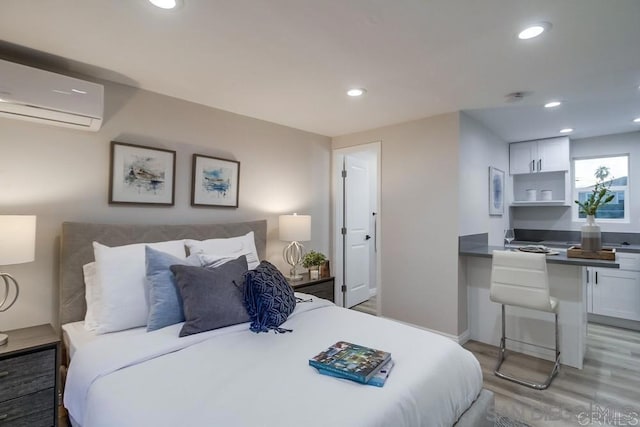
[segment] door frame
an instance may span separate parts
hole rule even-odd
[[[374,153],[376,158],[376,227],[377,250],[375,254],[375,260],[376,270],[375,285],[377,296],[376,313],[380,314],[381,300],[381,279],[382,217],[380,209],[381,203],[381,140],[349,147],[332,149],[332,170],[331,174],[332,184],[332,201],[333,207],[331,221],[333,233],[332,245],[333,273],[335,277],[335,304],[343,307],[343,294],[342,290],[343,280],[343,237],[341,233],[342,224],[343,196],[342,179],[341,174],[344,156],[366,151]]]

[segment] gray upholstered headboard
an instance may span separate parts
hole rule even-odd
[[[215,238],[224,238],[240,236],[254,230],[256,246],[260,259],[264,259],[266,251],[266,220],[226,224],[196,225],[123,225],[80,223],[65,222],[62,226],[60,260],[60,322],[63,324],[84,319],[86,308],[83,273],[82,268],[84,264],[94,261],[92,242],[96,241],[108,246],[116,246],[137,243],[150,243],[162,241],[184,239],[194,239],[199,240]]]

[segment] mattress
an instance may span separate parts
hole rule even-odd
[[[98,340],[112,340],[118,336],[133,336],[147,333],[145,327],[136,328],[108,334],[95,334],[94,332],[86,330],[83,321],[78,321],[62,325],[63,337],[64,344],[70,360],[75,354],[77,349],[91,342]]]
[[[110,339],[95,338],[77,347],[69,368],[64,399],[74,425],[85,427],[130,426],[188,426],[221,425],[230,427],[261,426],[319,426],[382,427],[451,426],[477,398],[482,388],[482,375],[479,364],[472,354],[455,343],[441,336],[389,320],[337,307],[325,300],[317,299],[312,302],[300,304],[282,327],[293,329],[293,333],[252,333],[245,323],[178,339],[181,323],[149,333],[116,334]],[[341,339],[391,352],[395,366],[383,388],[373,387],[322,375],[308,365],[308,359]]]

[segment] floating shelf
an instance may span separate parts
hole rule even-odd
[[[572,206],[563,200],[550,200],[548,201],[513,201],[511,204],[512,207],[537,206],[556,206],[568,207]]]

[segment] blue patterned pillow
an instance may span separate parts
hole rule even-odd
[[[296,302],[293,290],[281,272],[273,265],[266,261],[262,261],[259,266],[245,274],[245,285],[244,300],[251,322],[250,329],[255,332],[267,332],[272,329],[278,332],[284,332],[291,331],[279,327],[294,310]]]

